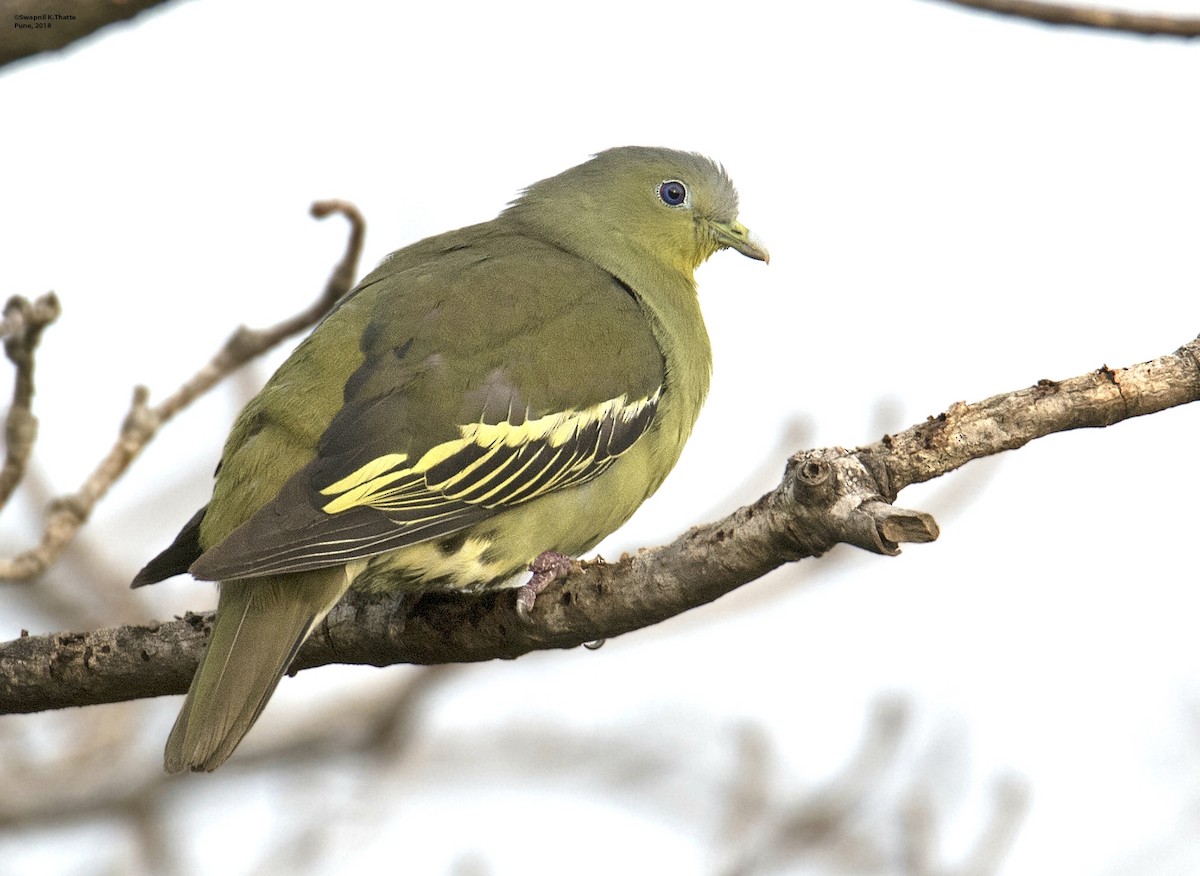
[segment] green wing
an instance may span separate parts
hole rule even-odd
[[[401,255],[383,265],[341,306],[343,321],[358,319],[361,362],[344,382],[343,403],[320,436],[315,458],[296,471],[269,501],[193,563],[190,571],[199,578],[226,579],[299,571],[341,564],[454,533],[505,509],[596,478],[652,427],[665,380],[662,356],[635,293],[619,279],[568,253],[515,235],[483,235],[464,245],[445,246],[419,258]],[[294,419],[305,394],[277,376],[264,393],[281,412],[276,420]],[[342,344],[322,325],[308,342],[310,355],[322,360],[322,345]],[[246,480],[235,448],[227,450],[220,476]],[[255,416],[271,419],[270,407]]]

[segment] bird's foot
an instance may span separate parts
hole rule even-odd
[[[537,597],[542,592],[553,583],[567,578],[571,570],[573,562],[571,558],[555,551],[543,551],[527,567],[534,573],[529,580],[517,590],[517,613],[522,620],[528,622]]]

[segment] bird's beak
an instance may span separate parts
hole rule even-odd
[[[769,263],[770,257],[767,248],[757,236],[738,221],[732,220],[728,222],[714,221],[710,225],[714,237],[720,247],[732,248],[746,256]]]

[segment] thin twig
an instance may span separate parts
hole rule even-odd
[[[1097,7],[1038,2],[1031,0],[940,0],[944,2],[1007,16],[1031,20],[1052,25],[1081,27],[1133,34],[1190,38],[1200,37],[1200,18],[1137,13]]]
[[[95,744],[69,747],[70,759],[58,763],[71,780],[47,781],[43,751],[36,757],[6,763],[6,792],[0,796],[0,832],[32,827],[52,827],[117,816],[137,818],[162,813],[162,796],[175,780],[157,768],[148,773],[139,770],[136,745],[128,760],[115,756],[115,743],[136,742],[135,725],[144,720],[145,711],[122,711],[122,724],[99,734],[94,722],[77,727],[77,736]],[[462,672],[459,666],[420,667],[386,689],[339,696],[336,706],[308,716],[276,737],[260,740],[231,765],[233,772],[256,773],[285,763],[291,768],[333,756],[357,755],[398,763],[402,751],[419,733],[422,716],[427,713],[429,699]]]
[[[315,324],[352,285],[364,238],[364,221],[354,205],[340,201],[324,201],[313,204],[312,215],[322,218],[335,212],[345,215],[351,222],[351,230],[345,253],[334,269],[320,297],[303,311],[267,329],[257,330],[239,327],[212,359],[181,387],[153,408],[149,404],[149,390],[141,385],[134,389],[132,403],[120,430],[117,442],[85,481],[78,492],[58,497],[51,502],[41,540],[37,546],[10,558],[0,558],[0,581],[28,582],[47,569],[71,541],[97,504],[166,422],[231,372],[291,336]]]
[[[993,802],[990,817],[972,847],[965,856],[959,872],[960,876],[990,876],[999,871],[1013,844],[1029,809],[1031,793],[1026,780],[1010,774],[997,780],[992,789]]]
[[[36,439],[38,422],[33,413],[35,351],[40,341],[43,330],[57,319],[61,311],[60,304],[52,291],[33,302],[19,296],[11,298],[5,306],[0,326],[0,334],[6,355],[15,367],[13,399],[5,421],[5,458],[0,473],[0,510],[4,507],[24,475]]]

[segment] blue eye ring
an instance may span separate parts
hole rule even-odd
[[[681,180],[666,180],[659,185],[657,191],[660,200],[669,207],[683,207],[688,203],[688,191],[686,186]]]

